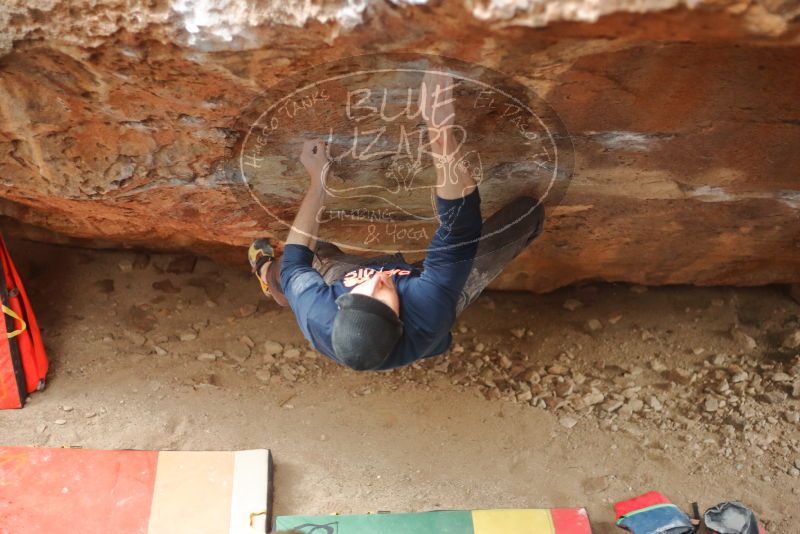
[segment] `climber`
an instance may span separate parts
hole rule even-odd
[[[269,239],[256,240],[250,247],[249,260],[265,294],[272,296],[282,306],[290,306],[304,335],[316,349],[337,362],[357,370],[384,370],[409,364],[419,359],[441,354],[448,349],[452,341],[450,330],[458,316],[521,250],[541,232],[544,210],[534,198],[519,197],[482,224],[478,187],[472,175],[453,163],[437,165],[436,203],[439,225],[423,262],[411,265],[399,254],[375,257],[346,255],[337,246],[314,239],[320,224],[317,217],[325,198],[325,178],[329,165],[324,142],[317,140],[304,142],[300,160],[312,179],[286,240],[282,257],[276,259]],[[452,100],[452,78],[442,71],[425,76],[423,91],[436,91],[441,99],[429,98],[428,112],[425,116],[431,141],[432,156],[440,162],[458,161],[458,152],[449,150],[454,144],[451,131],[455,115]]]

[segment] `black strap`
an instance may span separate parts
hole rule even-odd
[[[694,527],[693,533],[697,533],[698,532],[702,524],[700,513],[699,506],[697,502],[692,502],[692,512],[695,520],[697,520],[697,524]]]

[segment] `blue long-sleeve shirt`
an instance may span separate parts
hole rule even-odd
[[[455,312],[460,293],[469,275],[477,249],[482,226],[478,188],[462,199],[447,200],[436,197],[440,224],[431,242],[421,270],[404,262],[387,262],[361,266],[328,285],[312,266],[313,253],[307,246],[291,244],[285,247],[281,272],[281,286],[303,334],[318,351],[337,361],[331,340],[333,321],[337,311],[336,299],[379,269],[391,272],[399,295],[400,305],[400,318],[404,325],[403,335],[381,369],[389,369],[409,364],[419,359],[437,355],[447,351],[452,341],[451,328],[456,319]]]

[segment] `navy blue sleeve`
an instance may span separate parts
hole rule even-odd
[[[321,276],[313,269],[312,264],[314,253],[307,247],[303,245],[293,244],[288,244],[285,247],[281,262],[281,269],[280,276],[281,286],[288,299],[295,278],[305,273],[315,273],[321,282],[322,280]]]
[[[303,333],[310,339],[311,334],[308,325],[308,320],[321,296],[328,288],[322,277],[312,266],[314,254],[307,246],[290,244],[285,247],[281,262],[281,270],[280,274],[281,286],[285,295]]]
[[[423,264],[423,270],[420,281],[427,285],[429,290],[435,292],[437,296],[444,297],[455,305],[459,295],[469,275],[477,250],[482,228],[479,193],[477,188],[464,198],[454,199],[443,199],[436,197],[437,208],[440,224],[432,240]]]

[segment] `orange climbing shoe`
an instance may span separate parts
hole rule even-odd
[[[260,276],[260,272],[265,263],[275,260],[274,249],[269,238],[261,238],[253,242],[250,246],[248,252],[248,260],[252,270],[259,282],[262,291],[267,297],[272,297],[269,285],[265,279]]]

